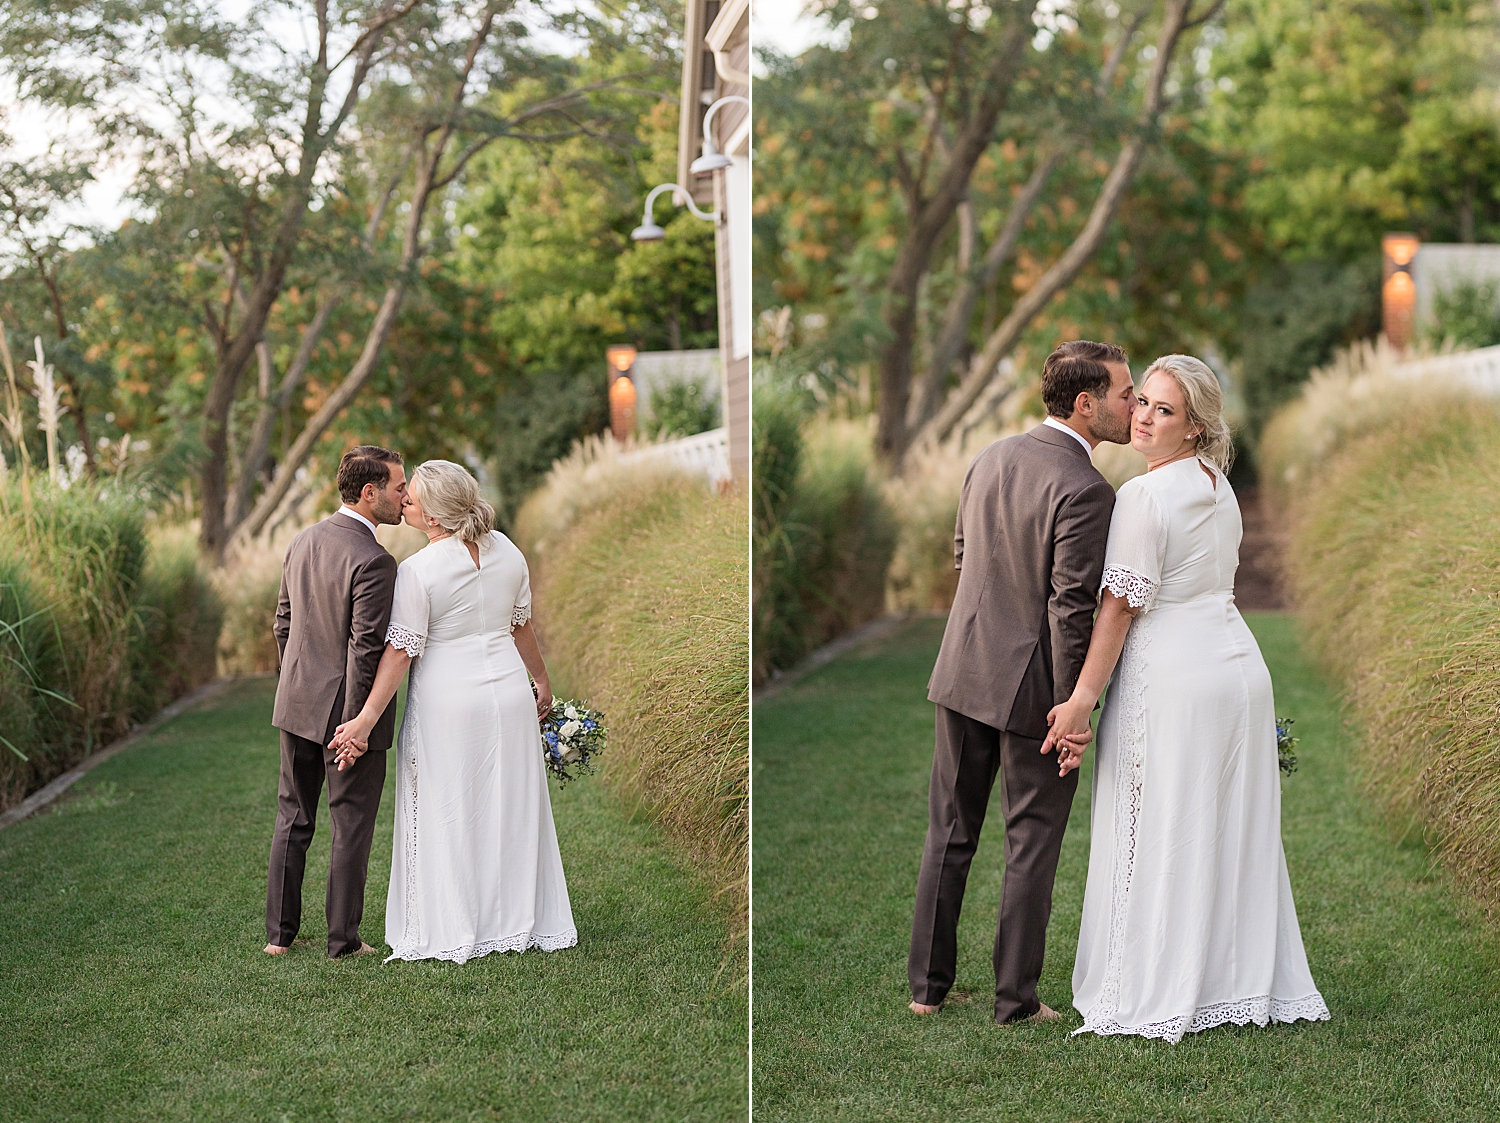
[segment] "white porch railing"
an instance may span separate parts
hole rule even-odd
[[[1465,384],[1483,394],[1500,396],[1500,345],[1486,348],[1433,356],[1397,364],[1393,371],[1398,377],[1407,379],[1438,378],[1454,383]]]
[[[666,461],[691,472],[701,473],[712,483],[716,484],[731,478],[728,459],[728,430],[722,427],[692,436],[643,447],[621,454],[618,459],[623,463],[641,463],[655,461]]]

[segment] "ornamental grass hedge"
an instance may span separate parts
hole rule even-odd
[[[1272,420],[1261,446],[1264,487],[1280,500],[1290,533],[1288,576],[1305,635],[1325,668],[1343,685],[1351,718],[1362,735],[1357,742],[1358,768],[1398,833],[1421,835],[1454,871],[1459,882],[1488,910],[1500,909],[1500,403],[1433,380],[1405,381],[1392,377],[1391,356],[1366,347],[1313,379],[1306,392]]]
[[[222,614],[190,534],[182,530],[148,534],[145,509],[115,490],[78,483],[66,490],[32,479],[27,497],[14,479],[0,493],[0,689],[0,809],[11,806],[174,699],[215,676],[214,650]]]
[[[646,809],[719,891],[737,938],[745,934],[748,902],[749,782],[748,510],[743,496],[718,494],[703,481],[665,467],[621,462],[612,443],[593,441],[560,464],[517,514],[516,541],[529,559],[538,632],[557,695],[587,700],[606,714],[610,741],[598,779]]]

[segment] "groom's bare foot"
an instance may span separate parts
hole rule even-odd
[[[366,943],[362,941],[360,948],[347,954],[350,956],[357,956],[377,954],[377,950]]]
[[[915,1014],[922,1016],[934,1014],[940,1010],[942,1004],[924,1004],[913,1001],[909,1003],[909,1009]]]
[[[282,946],[269,943],[264,947],[264,952],[269,955],[277,956],[286,954],[291,950],[291,946]]]
[[[1031,1022],[1044,1022],[1056,1020],[1061,1018],[1061,1014],[1047,1006],[1045,1003],[1040,1003],[1039,1008],[1034,1014],[1021,1020]]]

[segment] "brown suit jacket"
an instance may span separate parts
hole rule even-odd
[[[1045,425],[990,445],[976,456],[963,483],[955,534],[955,563],[961,576],[929,687],[929,700],[993,727],[1029,737],[1045,737],[1047,711],[1070,696],[1083,665],[1091,635],[1115,494],[1077,440]]]
[[[384,649],[398,565],[363,524],[336,514],[302,531],[292,541],[285,560],[274,629],[280,655],[279,681],[273,712],[273,725],[289,733],[324,744],[330,740],[338,724],[355,717],[364,706]],[[393,739],[396,704],[394,698],[370,733],[369,748],[374,752],[388,750]]]

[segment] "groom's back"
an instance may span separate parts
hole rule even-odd
[[[1070,694],[1087,652],[1115,493],[1076,438],[1046,425],[1032,431],[991,444],[974,459],[963,485],[955,534],[955,563],[961,576],[929,688],[929,700],[993,727],[1036,738],[1045,736],[1047,710]]]
[[[364,526],[336,514],[300,532],[289,546],[284,566],[275,630],[281,659],[272,725],[312,741],[325,742],[337,723],[354,715],[345,712],[354,699],[362,706],[383,649],[396,568],[395,560]]]

